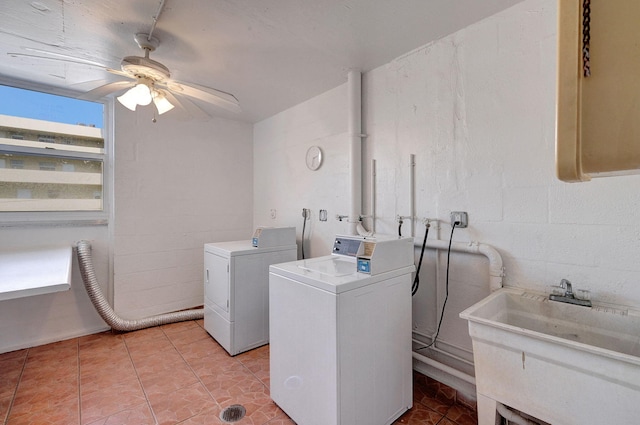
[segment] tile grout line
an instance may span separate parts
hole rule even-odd
[[[81,368],[80,353],[80,349],[79,338],[76,338],[76,354],[77,366],[76,370],[77,370],[76,380],[78,396],[78,425],[82,425],[82,408],[81,385]]]
[[[133,359],[130,352],[126,339],[123,334],[120,336],[121,340],[125,347],[127,354],[132,365],[137,379],[145,397],[146,402],[149,409],[150,410],[155,424],[159,424],[156,414],[151,404],[147,393],[139,375],[137,368]]]
[[[270,393],[270,387],[261,379],[254,373],[236,356],[232,356],[232,359],[241,364],[241,366],[249,372],[255,378],[261,383],[266,390]],[[269,423],[279,418],[275,417],[270,419],[262,425],[268,425]],[[203,330],[208,333],[204,327],[202,326],[196,321],[196,324]],[[254,349],[256,349],[261,347],[257,347]]]
[[[254,373],[240,360],[238,356],[244,353],[239,353],[239,354],[235,356],[231,356],[231,358],[241,364],[242,367],[244,368],[255,378],[270,392],[270,388],[265,384],[265,382],[261,379]],[[196,324],[203,330],[208,333],[204,327],[200,326],[200,325],[196,320]],[[254,349],[257,349],[262,347],[263,346],[259,347],[255,347]]]
[[[20,373],[14,390],[13,395],[9,404],[5,419],[4,420],[4,425],[8,425],[10,416],[18,391],[26,366],[27,361],[30,350],[30,348],[27,348]]]
[[[219,409],[223,409],[217,400],[211,393],[204,383],[202,381],[200,377],[193,369],[191,365],[184,357],[182,353],[179,349],[174,343],[172,339],[167,335],[162,326],[158,326],[167,339],[171,344],[184,362],[194,375],[202,386],[206,392],[212,399]],[[202,412],[196,414],[177,423],[176,425],[178,425],[196,416]],[[197,326],[204,330],[197,322],[198,321],[193,320]]]

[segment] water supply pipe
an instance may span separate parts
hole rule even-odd
[[[123,319],[116,314],[102,293],[95,274],[91,256],[91,244],[87,241],[81,241],[77,243],[77,255],[80,271],[84,284],[86,290],[92,303],[104,321],[113,329],[119,331],[132,331],[176,322],[202,319],[204,316],[204,309],[196,309],[167,313],[140,319],[132,320]]]
[[[376,160],[372,158],[371,162],[370,185],[370,203],[371,225],[371,232],[375,234],[375,225],[376,203]]]

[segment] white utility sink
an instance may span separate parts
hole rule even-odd
[[[473,344],[478,402],[479,425],[495,425],[496,401],[554,425],[573,424],[637,424],[640,419],[640,313],[624,306],[602,305],[596,303],[590,308],[548,300],[548,295],[504,287],[461,313],[461,317],[469,321],[469,331]]]

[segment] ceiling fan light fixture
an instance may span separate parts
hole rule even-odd
[[[153,101],[160,115],[164,114],[164,113],[169,111],[174,108],[174,105],[170,103],[163,93],[159,91],[153,91]]]

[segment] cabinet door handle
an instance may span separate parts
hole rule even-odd
[[[206,269],[206,281],[209,282],[209,271],[210,270]]]

